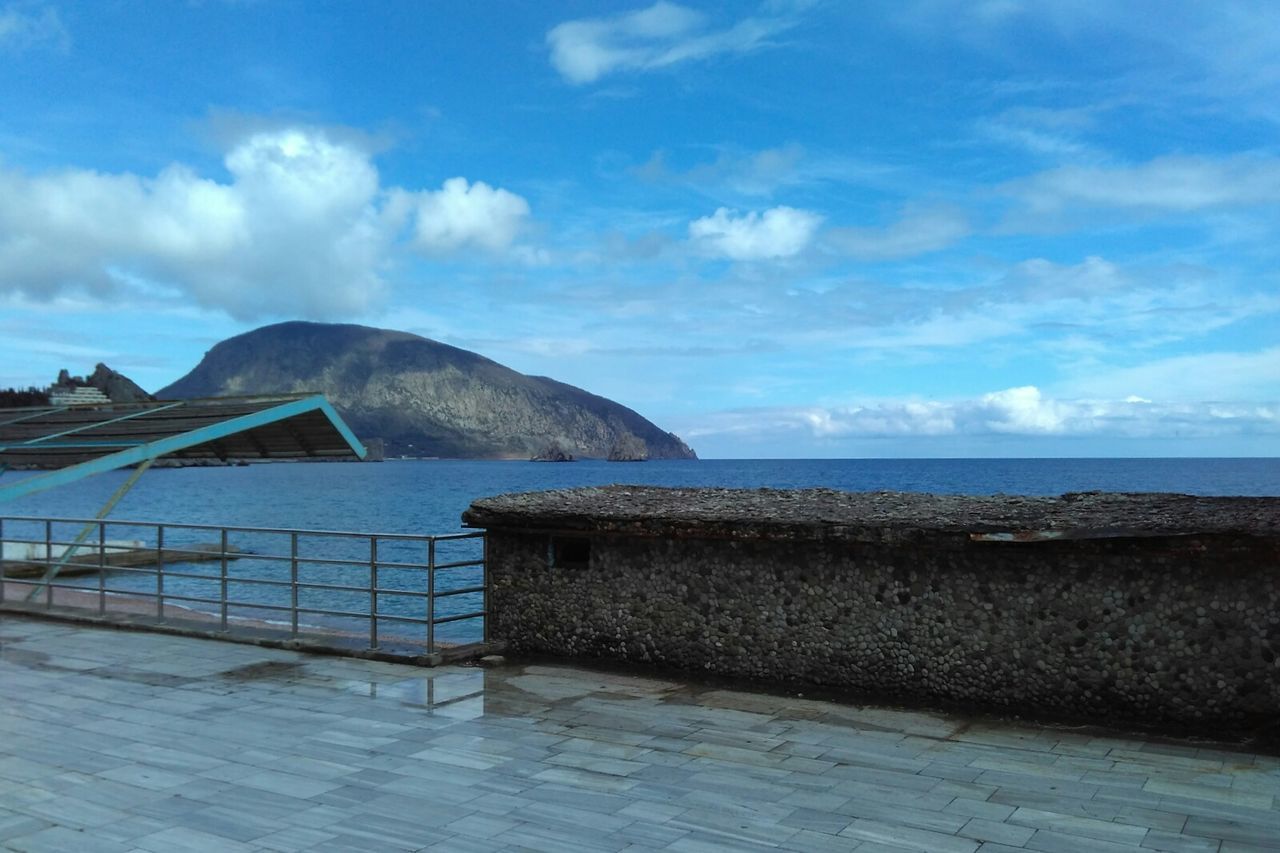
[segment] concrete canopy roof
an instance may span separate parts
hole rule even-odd
[[[0,468],[35,467],[56,469],[11,483],[0,482],[0,502],[112,469],[143,463],[162,457],[190,459],[228,459],[365,458],[365,448],[321,394],[188,400],[90,406],[53,406],[0,410]]]

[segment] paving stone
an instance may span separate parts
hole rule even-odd
[[[136,848],[157,853],[218,853],[223,850],[227,853],[251,853],[255,849],[248,845],[233,841],[225,837],[182,827],[173,827],[137,839],[131,844]]]
[[[450,666],[431,670],[211,642],[75,627],[3,615],[7,638],[0,660],[0,847],[17,850],[272,851],[444,850],[471,851],[764,850],[961,853],[1153,851],[1242,853],[1280,849],[1280,760],[1248,753],[990,722],[970,724],[934,715],[702,688],[665,681],[546,665],[481,671]],[[249,680],[221,675],[286,662],[279,674]],[[43,668],[26,647],[75,664],[67,670]],[[428,695],[456,700],[430,706]]]
[[[1005,804],[974,800],[958,797],[946,805],[943,810],[958,815],[980,818],[990,821],[1005,821],[1015,810],[1014,806]]]
[[[1151,779],[1143,787],[1143,791],[1160,795],[1221,803],[1248,808],[1267,810],[1275,807],[1274,795],[1233,789],[1214,785],[1192,784],[1168,781],[1160,779]]]
[[[1155,850],[1171,853],[1216,853],[1219,849],[1221,841],[1214,839],[1202,838],[1176,833],[1151,830],[1144,839],[1141,846]]]
[[[973,840],[931,831],[882,822],[860,819],[856,819],[840,833],[841,837],[882,843],[922,853],[974,853],[980,844]]]
[[[10,813],[0,817],[0,842],[4,842],[7,838],[19,837],[32,834],[44,829],[50,828],[53,824],[49,821],[29,814]]]
[[[1128,825],[1093,818],[1020,807],[1008,819],[1008,823],[1067,834],[1075,836],[1120,844],[1139,845],[1148,832],[1147,828]]]
[[[253,839],[254,846],[267,850],[289,853],[310,849],[320,844],[331,841],[337,837],[333,834],[320,830],[301,827],[290,827]]]
[[[124,853],[133,848],[133,844],[99,838],[90,830],[78,830],[63,826],[52,826],[33,833],[8,839],[3,842],[6,850],[18,851],[18,853],[65,853],[72,851],[87,853]]]
[[[1183,830],[1185,834],[1248,844],[1272,845],[1280,849],[1280,833],[1273,826],[1260,826],[1231,820],[1200,817],[1193,816],[1188,818]]]
[[[1018,847],[1023,846],[1034,834],[1035,830],[1027,827],[979,818],[972,818],[956,834],[984,842],[993,842]]]
[[[1143,848],[1137,844],[1117,843],[1090,837],[1042,829],[1037,831],[1024,847],[1029,850],[1042,851],[1042,853],[1099,853],[1144,853],[1150,848]]]
[[[1276,843],[1266,844],[1255,844],[1228,840],[1222,842],[1220,849],[1220,853],[1275,853],[1276,850],[1280,850],[1280,844]]]

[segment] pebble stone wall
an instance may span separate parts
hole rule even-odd
[[[732,524],[708,523],[715,535],[699,536],[697,523],[664,537],[663,523],[551,519],[554,530],[537,530],[535,513],[505,519],[491,508],[468,516],[488,527],[491,629],[512,651],[642,662],[793,685],[815,684],[882,698],[1112,722],[1225,724],[1240,730],[1280,720],[1280,538],[1220,529],[1189,535],[1127,535],[1034,542],[978,541],[953,535],[929,537],[919,528],[868,538],[826,526],[822,535],[771,534],[757,525],[744,537],[732,537]]]

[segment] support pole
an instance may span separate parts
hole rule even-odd
[[[428,540],[427,598],[426,610],[427,654],[435,653],[435,577],[436,555],[436,539],[433,537]]]
[[[379,644],[378,627],[378,542],[377,536],[370,536],[369,576],[370,620],[370,632],[369,647],[376,650]]]
[[[98,525],[133,486],[145,471],[150,468],[155,459],[149,458],[141,463],[108,500],[95,517],[95,521],[87,524],[57,562],[49,566],[40,581],[33,585],[25,599],[28,603],[37,597],[41,589],[47,587],[60,571],[71,559]],[[45,554],[47,559],[52,560],[51,550]],[[105,540],[101,545],[105,551]]]

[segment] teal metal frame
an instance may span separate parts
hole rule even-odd
[[[41,446],[52,448],[87,448],[123,447],[124,449],[73,465],[33,476],[0,486],[0,503],[80,480],[107,471],[148,462],[166,455],[221,440],[238,433],[317,411],[323,414],[359,459],[366,458],[367,450],[332,407],[323,395],[313,395],[195,429],[179,435],[131,446],[130,442],[55,442]],[[30,442],[24,442],[22,446],[30,447]]]
[[[41,579],[30,590],[25,600],[29,602],[34,601],[47,586],[72,559],[95,528],[102,530],[97,522],[101,522],[139,479],[151,466],[155,459],[151,458],[138,465],[134,471],[125,482],[121,484],[97,514],[93,522],[88,522],[56,563],[52,562],[52,553],[45,553],[49,565]],[[105,554],[105,544],[100,542],[99,547],[100,555]]]

